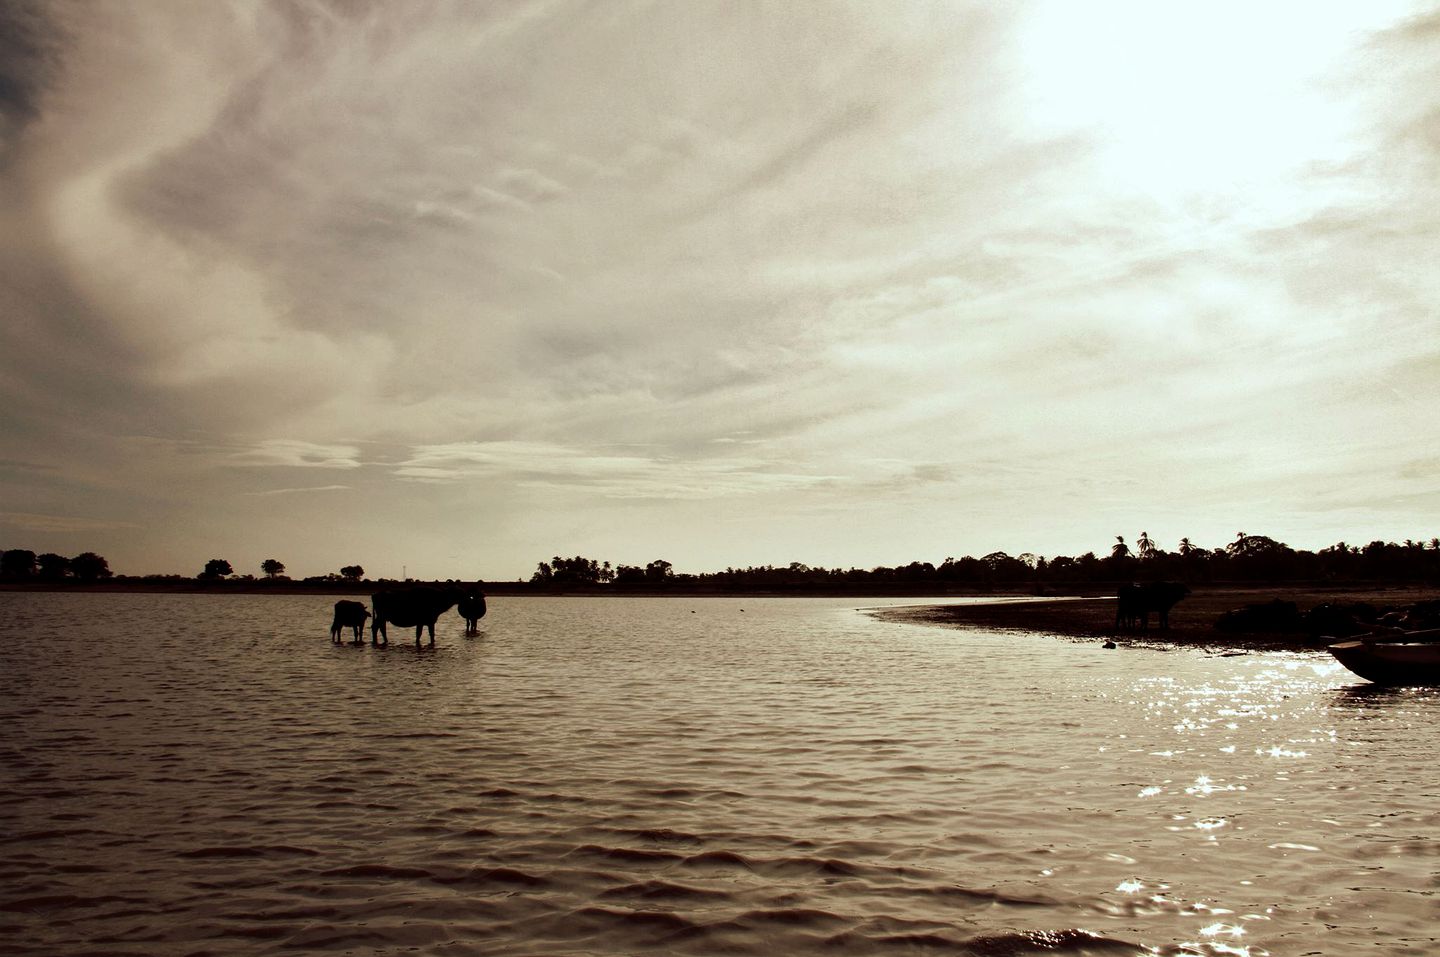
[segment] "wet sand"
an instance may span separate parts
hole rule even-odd
[[[1302,612],[1322,603],[1367,602],[1379,608],[1399,607],[1418,601],[1440,599],[1440,589],[1420,587],[1330,588],[1281,586],[1273,588],[1198,587],[1171,611],[1168,632],[1156,629],[1153,615],[1147,632],[1118,632],[1115,628],[1115,597],[1060,598],[942,606],[912,606],[878,612],[877,617],[887,620],[969,629],[1037,632],[1075,640],[1114,640],[1118,643],[1168,644],[1217,650],[1238,649],[1297,650],[1324,646],[1303,633],[1255,631],[1235,634],[1215,630],[1215,622],[1224,612],[1277,599],[1294,602]]]

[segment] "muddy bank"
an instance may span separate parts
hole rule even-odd
[[[1180,645],[1210,649],[1300,649],[1323,647],[1323,642],[1302,631],[1277,630],[1257,625],[1242,631],[1223,631],[1215,628],[1222,615],[1233,610],[1274,601],[1292,602],[1303,612],[1325,603],[1338,604],[1367,603],[1382,611],[1407,607],[1416,602],[1440,599],[1440,589],[1419,587],[1365,588],[1279,588],[1199,587],[1172,609],[1169,631],[1160,632],[1153,625],[1148,632],[1117,632],[1115,628],[1116,598],[1063,598],[975,605],[913,606],[876,611],[876,617],[886,620],[957,628],[1038,632],[1075,640],[1114,640],[1119,644],[1136,643]]]

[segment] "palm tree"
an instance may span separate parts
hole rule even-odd
[[[1156,546],[1152,539],[1148,536],[1148,532],[1142,531],[1137,541],[1137,547],[1140,559],[1145,560],[1153,557],[1156,551]]]
[[[1198,549],[1196,545],[1195,547],[1187,537],[1182,537],[1179,542],[1178,547],[1179,553],[1183,556],[1187,556]]]
[[[1130,555],[1130,549],[1122,536],[1116,535],[1116,544],[1112,546],[1112,557],[1116,559],[1121,559]]]

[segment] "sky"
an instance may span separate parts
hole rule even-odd
[[[1440,535],[1440,4],[1407,2],[911,2],[636,0],[500,2],[2,0],[0,4],[0,548],[102,553],[117,574],[196,573],[218,556],[246,574],[275,557],[297,578],[360,563],[370,576],[514,580],[556,554],[700,572],[767,563],[867,568],[965,555],[1106,553],[1117,535],[1221,547],[1243,530],[1306,548]]]

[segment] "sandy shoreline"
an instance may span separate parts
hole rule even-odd
[[[1215,622],[1224,612],[1277,599],[1295,603],[1302,612],[1322,603],[1367,602],[1381,609],[1401,607],[1417,601],[1440,599],[1440,589],[1414,586],[1392,587],[1295,588],[1281,585],[1272,588],[1198,587],[1170,612],[1170,630],[1161,633],[1153,625],[1148,632],[1115,632],[1115,598],[1110,597],[996,601],[992,604],[912,606],[880,610],[872,614],[884,620],[964,629],[1017,630],[1047,634],[1072,640],[1113,640],[1120,644],[1174,645],[1217,650],[1250,649],[1299,650],[1324,647],[1304,633],[1264,631],[1234,633],[1215,630]]]

